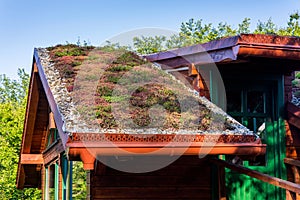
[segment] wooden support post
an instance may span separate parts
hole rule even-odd
[[[86,177],[87,175],[86,179],[86,183],[87,193],[86,200],[90,200],[91,198],[91,174],[90,169],[88,172],[87,170]]]
[[[285,158],[284,161],[287,165],[288,164],[293,174],[293,178],[295,183],[300,184],[300,176],[298,167],[300,167],[300,161],[298,160],[293,159],[289,158]],[[300,200],[300,194],[292,192],[290,192],[290,196],[294,199],[296,200]]]
[[[219,179],[218,177],[219,183],[219,199],[222,200],[226,200],[226,192],[225,177],[225,168],[222,166],[218,166],[218,171]]]
[[[300,180],[299,171],[297,166],[293,166],[291,167],[293,172],[294,178],[294,182],[298,184],[300,184]],[[295,198],[296,200],[300,200],[300,194],[296,193],[295,194]]]

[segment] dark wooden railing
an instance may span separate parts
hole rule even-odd
[[[285,180],[275,177],[253,170],[249,169],[245,167],[228,162],[223,160],[217,159],[213,158],[215,159],[211,159],[211,162],[219,166],[228,168],[239,173],[244,174],[249,176],[260,180],[267,183],[271,184],[289,191],[294,192],[300,194],[300,184],[295,183]],[[300,161],[299,160],[296,164],[300,166]]]

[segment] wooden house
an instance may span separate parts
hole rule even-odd
[[[300,38],[282,37],[270,35],[256,35],[246,34],[214,41],[206,43],[145,56],[147,60],[155,63],[162,69],[187,85],[181,84],[184,90],[194,90],[228,112],[234,118],[249,128],[244,127],[221,111],[216,112],[209,110],[214,106],[202,98],[194,97],[206,113],[214,113],[207,118],[201,114],[200,122],[202,130],[196,129],[191,131],[188,127],[183,126],[179,132],[169,127],[169,123],[161,125],[167,130],[153,129],[149,132],[147,127],[134,133],[128,132],[109,121],[109,126],[104,119],[113,119],[106,109],[100,109],[99,104],[118,101],[111,98],[112,93],[97,86],[105,85],[108,79],[112,82],[119,82],[114,75],[115,71],[135,70],[124,66],[124,52],[115,54],[94,51],[92,47],[86,48],[70,46],[66,47],[61,46],[45,49],[35,49],[31,77],[17,179],[17,188],[35,187],[43,190],[43,199],[72,199],[72,161],[82,161],[83,167],[87,172],[87,199],[274,199],[297,198],[300,192],[298,166],[298,142],[300,109],[290,103],[291,97],[291,83],[294,71],[300,69]],[[90,113],[88,107],[97,101],[97,118],[84,118]],[[92,99],[85,96],[91,91],[95,94],[95,90],[111,95],[106,99],[97,93]],[[140,105],[140,101],[134,101],[139,95],[132,94],[130,101]],[[127,77],[126,81],[144,75],[136,72],[135,76]],[[110,78],[99,78],[99,73],[108,73]],[[169,164],[151,171],[161,163],[166,161]],[[211,119],[217,116],[226,120],[221,122]],[[211,120],[209,126],[202,126],[207,119]],[[135,169],[131,171],[126,168],[127,163]],[[85,71],[79,75],[80,65]],[[96,68],[105,69],[99,72],[92,70]],[[148,171],[140,168],[149,165]],[[81,80],[81,85],[76,85],[76,80]],[[158,85],[147,84],[153,89]],[[139,92],[143,92],[145,88],[138,88]],[[93,65],[93,60],[97,60],[97,65]],[[92,121],[99,124],[96,128]],[[136,119],[136,123],[145,123]],[[93,79],[95,84],[88,84]],[[171,119],[170,124],[176,125]],[[126,121],[126,117],[119,121]]]

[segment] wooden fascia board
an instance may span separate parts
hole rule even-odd
[[[42,156],[42,154],[21,154],[21,164],[44,164],[43,154]]]
[[[35,124],[37,112],[39,99],[39,95],[37,79],[36,80],[37,73],[35,72],[33,72],[32,76],[33,76],[30,88],[29,96],[27,105],[25,121],[24,128],[24,132],[23,136],[24,138],[22,146],[22,153],[30,153],[32,137],[33,135]]]
[[[63,131],[64,122],[58,108],[58,106],[55,101],[54,97],[52,93],[47,80],[42,66],[39,58],[38,51],[36,48],[34,51],[34,55],[36,62],[36,63],[38,70],[39,75],[45,92],[51,111],[53,112],[54,118],[59,135],[62,141],[63,146],[65,149],[65,144],[67,143],[68,139],[68,135]]]
[[[298,47],[289,47],[281,45],[273,45],[273,46],[269,44],[239,44],[239,50],[237,56],[243,56],[260,57],[273,58],[277,58],[293,60],[300,60],[300,48]]]
[[[70,160],[77,160],[79,157],[83,162],[85,170],[94,170],[94,162],[97,156],[150,156],[170,156],[193,155],[227,155],[235,155],[252,156],[264,155],[266,152],[266,145],[262,144],[245,143],[241,144],[224,144],[208,145],[204,145],[201,143],[194,143],[187,146],[181,143],[179,144],[173,144],[170,146],[161,143],[151,144],[138,143],[134,144],[124,143],[101,143],[96,143],[76,142],[72,143],[67,143],[67,153]]]
[[[231,46],[225,48],[207,51],[208,52],[196,52],[185,55],[180,55],[152,61],[158,63],[159,63],[164,70],[167,69],[171,69],[180,67],[184,66],[188,66],[192,64],[193,63],[196,65],[204,65],[216,63],[221,62],[225,62],[232,61],[237,59],[237,55],[236,55],[239,48],[239,46]]]
[[[230,48],[236,45],[238,41],[239,36],[235,36],[233,37],[226,38],[219,40],[215,40],[207,43],[194,45],[180,48],[164,52],[161,52],[144,56],[147,60],[151,62],[155,62],[160,60],[173,59],[177,57],[183,57],[191,55],[196,54],[204,53],[209,51],[213,51],[217,50]]]
[[[205,152],[211,155],[247,155],[251,156],[264,155],[266,151],[266,144],[246,143],[219,144],[212,145],[206,144],[199,142],[195,142],[187,144],[177,143],[172,143],[171,145],[168,143],[157,143],[153,144],[145,143],[134,143],[116,142],[110,143],[88,142],[74,142],[72,143],[67,143],[68,151],[70,155],[80,149],[87,149],[92,152],[101,155],[141,155],[145,154],[162,155],[199,155],[199,152]],[[76,153],[72,156],[78,156]]]
[[[23,188],[24,186],[25,176],[23,167],[21,164],[21,154],[24,153],[30,153],[30,151],[32,136],[34,128],[37,109],[38,103],[38,87],[36,77],[38,73],[38,69],[35,62],[35,60],[33,57],[33,61],[31,75],[28,92],[27,98],[27,102],[25,116],[23,131],[21,147],[19,158],[17,176],[16,180],[17,188]],[[32,101],[34,99],[35,103],[34,105]]]
[[[292,60],[300,60],[300,45],[296,42],[292,43],[288,40],[293,40],[293,38],[288,38],[277,36],[255,35],[252,34],[248,35],[243,34],[241,35],[222,39],[213,41],[207,43],[194,45],[192,46],[179,48],[174,50],[167,51],[144,56],[148,61],[152,62],[156,62],[163,65],[168,65],[164,67],[174,68],[190,64],[192,62],[199,66],[199,64],[212,63],[206,61],[198,56],[207,52],[211,57],[214,63],[222,62],[226,62],[238,59],[238,56],[278,58],[282,58]],[[276,39],[283,40],[280,42],[272,42]],[[199,57],[195,59],[190,59],[194,56]],[[284,43],[284,41],[288,41],[289,43]],[[267,38],[264,44],[265,37]]]

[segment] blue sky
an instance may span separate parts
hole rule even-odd
[[[97,46],[106,40],[120,33],[135,29],[149,27],[154,27],[178,31],[181,23],[186,21],[191,18],[198,19],[202,19],[206,23],[211,23],[216,24],[220,22],[227,22],[235,27],[246,17],[251,17],[252,27],[256,26],[258,20],[265,21],[271,17],[274,23],[280,26],[285,26],[290,14],[300,9],[300,1],[296,0],[250,0],[246,1],[242,0],[187,0],[183,1],[175,0],[65,0],[53,0],[49,1],[37,0],[0,0],[0,74],[6,74],[10,77],[17,78],[17,68],[24,68],[29,73],[31,69],[33,49],[35,47],[45,47],[68,42],[75,43],[79,36],[82,40],[89,40],[92,44]]]

